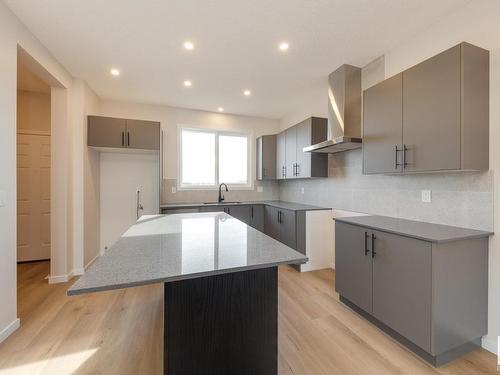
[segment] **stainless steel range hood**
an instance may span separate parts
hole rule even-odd
[[[344,64],[328,76],[328,138],[326,141],[303,148],[303,152],[337,153],[362,147],[361,128],[361,69],[350,65]]]

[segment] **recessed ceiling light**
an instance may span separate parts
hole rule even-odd
[[[247,89],[248,90],[244,90],[243,94],[246,96],[250,96],[251,95],[251,91]]]
[[[110,74],[114,76],[120,76],[120,71],[118,69],[114,68],[110,69]]]
[[[220,112],[224,112],[224,108],[222,107],[218,107],[218,109],[216,109]]]
[[[280,42],[279,48],[281,51],[285,51],[289,49],[289,44],[286,42],[282,42],[281,44]]]
[[[188,41],[187,40],[184,44],[184,48],[187,50],[193,50],[194,48],[194,44],[192,42]]]
[[[189,87],[191,87],[192,86],[192,82],[189,80],[185,80],[184,82],[184,86]]]

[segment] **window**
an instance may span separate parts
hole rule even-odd
[[[180,128],[180,188],[191,189],[214,189],[221,183],[225,183],[234,188],[251,188],[250,169],[250,135],[246,134],[211,131],[207,130]]]

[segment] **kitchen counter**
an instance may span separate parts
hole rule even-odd
[[[440,243],[454,241],[487,237],[493,234],[492,232],[476,230],[444,225],[416,221],[382,216],[373,215],[371,216],[344,217],[334,219],[337,221],[363,226],[371,229],[378,230],[414,238],[431,242]]]
[[[324,210],[330,210],[331,208],[309,205],[291,202],[279,201],[244,201],[240,202],[234,202],[220,203],[216,202],[206,203],[173,203],[161,204],[160,207],[162,209],[177,209],[194,208],[214,206],[227,206],[250,205],[267,205],[272,206],[277,208],[286,209],[294,211],[301,211]]]
[[[98,258],[86,272],[68,291],[68,295],[75,295],[85,293],[129,287],[154,283],[160,283],[275,266],[283,264],[300,264],[308,261],[304,255],[273,239],[225,213],[198,213],[192,214],[142,216],[137,223],[130,227],[114,245],[102,256]]]

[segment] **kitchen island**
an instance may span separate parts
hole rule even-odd
[[[164,374],[277,374],[277,313],[278,299],[277,266],[284,264],[300,264],[308,261],[305,256],[225,213],[224,212],[144,216],[135,224],[101,257],[90,268],[68,291],[68,296],[155,283],[164,283]]]

